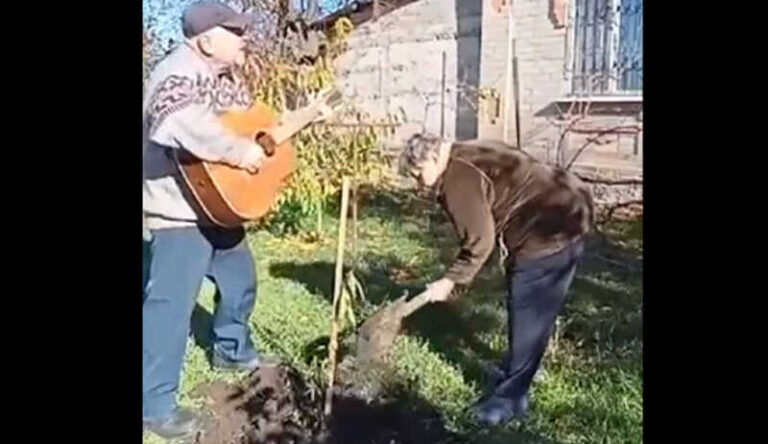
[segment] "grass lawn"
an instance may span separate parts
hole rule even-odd
[[[396,345],[391,377],[406,389],[409,401],[437,412],[451,436],[451,442],[491,443],[642,443],[642,218],[611,224],[589,240],[586,260],[579,269],[545,360],[545,374],[534,384],[531,417],[524,425],[513,423],[491,429],[481,429],[469,420],[467,407],[481,396],[487,383],[483,364],[499,361],[506,348],[505,286],[494,255],[464,297],[453,305],[435,304],[413,314]],[[322,374],[323,354],[315,350],[329,334],[337,220],[327,216],[321,242],[305,242],[298,236],[277,237],[265,231],[249,233],[249,242],[257,261],[258,296],[251,322],[260,350],[279,356],[311,380]],[[452,230],[436,209],[400,196],[383,194],[362,203],[358,233],[356,274],[363,284],[368,304],[359,310],[362,318],[384,300],[398,297],[407,288],[413,295],[429,280],[439,277],[456,251]],[[220,379],[234,380],[232,376],[210,370],[204,351],[206,339],[199,335],[190,338],[183,378],[181,404],[200,407],[203,401],[192,394],[197,385]],[[213,307],[213,286],[205,282],[193,318],[193,331],[206,331]],[[347,335],[341,353],[352,354],[353,336]],[[144,444],[164,442],[153,436],[145,435]]]

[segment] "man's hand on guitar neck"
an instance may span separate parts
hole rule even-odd
[[[257,143],[253,143],[253,148],[247,151],[243,158],[239,167],[251,173],[256,173],[259,169],[264,161],[265,155],[263,148]]]

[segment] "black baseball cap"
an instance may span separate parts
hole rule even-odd
[[[228,27],[245,30],[253,21],[253,17],[248,14],[236,12],[228,6],[220,2],[214,1],[200,1],[189,6],[185,11],[182,17],[182,29],[183,33],[186,38],[191,38],[203,33],[217,26]]]

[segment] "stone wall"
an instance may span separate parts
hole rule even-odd
[[[396,146],[415,131],[425,130],[448,137],[472,138],[477,136],[477,113],[471,97],[459,93],[461,82],[477,86],[479,76],[482,3],[474,0],[418,0],[393,10],[376,19],[359,25],[349,39],[349,49],[337,63],[339,83],[346,97],[373,115],[384,116],[388,113],[404,114],[408,122],[398,129],[395,136],[389,143]]]

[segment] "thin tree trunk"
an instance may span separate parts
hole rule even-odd
[[[334,285],[333,301],[332,306],[332,320],[331,333],[329,345],[329,360],[328,385],[326,393],[324,414],[329,418],[332,411],[332,403],[333,389],[335,381],[339,326],[339,318],[338,307],[341,294],[343,275],[343,267],[347,212],[349,201],[349,178],[344,176],[342,183],[340,219]]]

